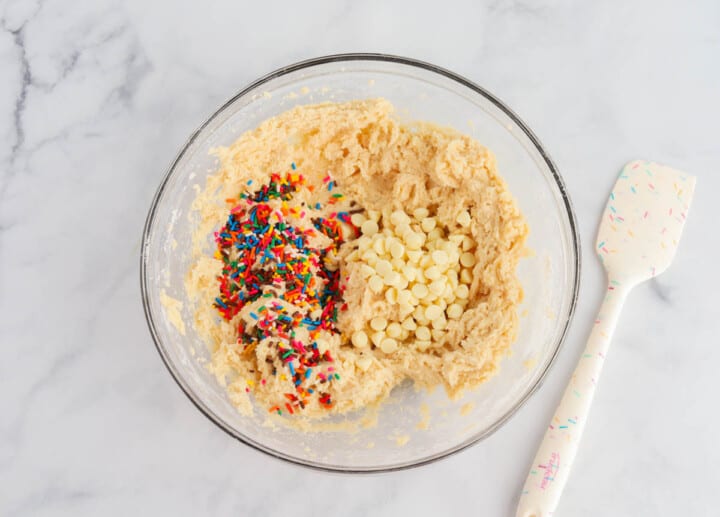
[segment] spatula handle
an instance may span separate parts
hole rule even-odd
[[[588,342],[543,439],[537,454],[532,464],[521,495],[516,517],[547,517],[553,515],[568,477],[583,432],[611,338],[623,303],[630,286],[625,286],[616,280],[610,279],[607,294],[589,337]]]

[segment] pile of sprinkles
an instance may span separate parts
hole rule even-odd
[[[295,391],[284,393],[285,401],[268,409],[282,415],[284,410],[291,414],[306,407],[313,398],[326,410],[334,407],[329,387],[341,378],[333,366],[333,358],[321,338],[322,333],[340,333],[336,327],[338,311],[348,309],[343,302],[344,284],[335,258],[348,232],[355,238],[361,233],[351,222],[349,212],[332,212],[326,218],[317,213],[324,205],[318,201],[309,206],[289,206],[289,202],[300,189],[315,190],[296,169],[294,162],[286,175],[272,174],[268,183],[253,191],[243,191],[236,199],[227,199],[231,207],[227,222],[215,235],[216,247],[215,257],[223,262],[222,274],[218,276],[219,292],[213,304],[223,318],[230,322],[246,307],[250,309],[249,319],[237,318],[237,335],[242,354],[251,355],[262,341],[268,343],[269,355],[264,360],[271,365],[270,375],[280,375],[281,380],[291,379]],[[323,180],[325,204],[334,205],[345,198],[328,174]],[[297,223],[306,218],[313,224],[302,229]],[[274,365],[280,362],[286,371],[278,372]],[[319,240],[328,244],[322,247],[311,243]],[[248,393],[255,385],[254,381],[248,380]],[[309,336],[304,343],[300,336]],[[263,386],[267,379],[261,378],[260,382]],[[251,179],[247,184],[248,190],[252,185]],[[319,234],[328,238],[318,239]]]

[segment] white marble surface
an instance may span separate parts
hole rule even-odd
[[[509,516],[542,432],[584,342],[602,291],[602,273],[592,249],[596,224],[608,190],[624,161],[639,157],[662,161],[699,176],[698,188],[678,257],[668,273],[633,292],[621,321],[582,449],[557,516],[711,516],[720,513],[715,496],[720,479],[716,393],[720,390],[717,291],[720,285],[717,263],[720,178],[720,4],[714,0],[670,3],[656,0],[599,2],[544,1],[444,2],[427,9],[414,2],[292,2],[284,7],[279,2],[102,0],[4,0],[0,2],[0,466],[0,515],[456,515]],[[170,378],[153,347],[141,309],[138,276],[140,233],[148,205],[167,164],[189,133],[224,100],[249,81],[284,64],[313,56],[352,50],[395,53],[423,59],[457,71],[495,92],[524,118],[550,150],[566,180],[577,210],[582,235],[584,269],[577,315],[566,346],[542,389],[506,426],[488,440],[446,461],[407,472],[365,477],[332,475],[301,469],[261,455],[227,437],[193,407]]]

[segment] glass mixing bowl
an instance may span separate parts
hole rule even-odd
[[[319,58],[288,66],[261,78],[234,96],[191,135],[160,184],[146,220],[141,256],[141,290],[147,322],[158,351],[176,382],[200,411],[233,437],[273,456],[307,466],[336,471],[356,472],[387,471],[425,464],[464,449],[493,433],[519,408],[538,387],[559,350],[574,311],[579,281],[579,246],[575,219],[564,184],[549,156],[527,126],[497,98],[466,79],[436,66],[405,58],[371,54],[346,54]],[[477,139],[496,153],[498,167],[529,223],[532,256],[521,261],[518,272],[525,291],[518,338],[496,376],[456,402],[448,399],[441,387],[433,392],[416,391],[409,382],[398,387],[378,410],[376,425],[353,431],[302,432],[286,426],[266,427],[267,409],[257,407],[253,417],[242,416],[230,402],[224,389],[207,370],[208,348],[192,329],[192,306],[185,295],[184,278],[189,266],[192,225],[189,211],[197,189],[216,168],[215,159],[208,153],[211,148],[230,144],[242,133],[257,126],[262,121],[299,104],[358,99],[384,97],[392,101],[400,118],[423,120],[455,128]],[[171,310],[160,301],[166,295],[184,303]],[[181,334],[171,320],[179,316],[185,323],[185,334]]]

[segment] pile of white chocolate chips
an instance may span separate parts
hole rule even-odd
[[[383,295],[389,304],[397,304],[398,310],[393,319],[378,315],[371,319],[364,330],[356,330],[351,337],[352,345],[361,349],[373,345],[389,355],[402,346],[412,346],[421,351],[440,344],[450,319],[457,319],[461,317],[467,304],[475,257],[473,253],[476,244],[469,234],[470,216],[467,211],[461,211],[457,218],[459,229],[449,235],[424,208],[418,208],[409,215],[403,211],[368,211],[367,215],[357,214],[352,215],[352,223],[361,229],[362,235],[354,242],[356,249],[347,255],[346,262],[360,262],[359,272],[372,292]],[[363,368],[363,361],[357,364]]]

